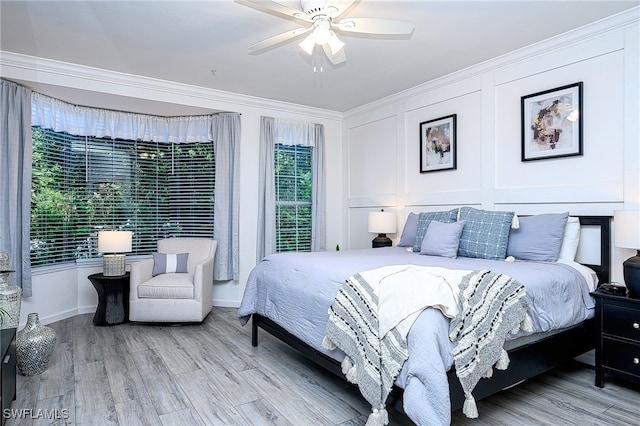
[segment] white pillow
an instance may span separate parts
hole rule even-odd
[[[565,226],[563,239],[558,259],[561,260],[565,260],[574,261],[579,243],[580,237],[580,225],[579,218],[569,216]]]

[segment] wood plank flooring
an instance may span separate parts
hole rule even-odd
[[[49,324],[57,331],[57,345],[47,370],[37,377],[17,377],[18,398],[12,405],[14,416],[7,419],[6,426],[27,425],[214,425],[365,425],[369,408],[353,386],[318,367],[265,332],[261,334],[259,347],[253,348],[250,343],[250,327],[241,327],[232,308],[216,308],[201,325],[157,326],[130,323],[111,327],[97,327],[92,324],[92,313]],[[580,363],[574,362],[477,403],[481,418],[469,420],[460,412],[453,413],[452,425],[640,425],[640,388],[608,378],[604,390],[594,387],[594,371]],[[390,408],[391,425],[411,424],[406,417]]]

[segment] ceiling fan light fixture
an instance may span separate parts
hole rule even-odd
[[[335,32],[331,31],[330,32],[330,36],[327,42],[331,51],[334,55],[344,48],[345,44],[336,34]]]
[[[251,52],[265,50],[307,33],[306,37],[298,44],[309,56],[314,54],[316,45],[320,45],[322,50],[332,64],[337,65],[346,62],[345,44],[333,30],[347,33],[400,36],[406,36],[410,37],[414,30],[414,23],[383,18],[367,17],[343,18],[358,0],[298,0],[302,9],[286,5],[278,0],[234,0],[238,2],[263,12],[268,12],[287,19],[292,19],[305,22],[306,26],[274,36],[255,44],[249,48]]]
[[[330,31],[327,26],[318,25],[320,26],[316,26],[316,27],[312,33],[315,43],[319,45],[322,45],[328,42],[331,36],[332,31]]]
[[[314,37],[314,33],[310,33],[302,42],[299,43],[299,47],[301,47],[307,54],[312,55],[316,43]]]

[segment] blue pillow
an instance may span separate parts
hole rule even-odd
[[[568,217],[568,213],[561,213],[559,214],[543,214],[525,217],[519,217],[519,229],[512,229],[508,241],[507,255],[522,260],[536,261],[557,262],[564,237],[564,232]]]
[[[460,240],[458,251],[458,256],[474,258],[493,259],[505,259],[506,255],[511,224],[514,216],[514,212],[500,211],[490,211],[477,209],[469,207],[462,207],[460,210],[460,220],[465,220],[465,225]]]
[[[456,258],[461,234],[466,221],[461,221],[449,223],[445,223],[433,220],[429,225],[422,243],[420,254],[445,257],[452,258]]]
[[[440,222],[449,223],[457,221],[458,209],[456,208],[448,211],[430,212],[420,213],[418,216],[418,222],[415,241],[413,245],[413,252],[420,252],[422,246],[422,242],[426,233],[428,226],[433,219]]]
[[[398,244],[399,247],[411,247],[414,245],[416,237],[418,221],[418,215],[415,213],[410,213],[405,223],[401,237],[400,241]]]

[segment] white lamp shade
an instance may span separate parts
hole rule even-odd
[[[334,54],[334,55],[344,48],[345,44],[345,43],[341,41],[333,31],[330,31],[330,35],[328,41],[327,39],[327,44],[328,44],[332,54]]]
[[[395,213],[380,211],[382,212],[370,212],[368,216],[368,232],[373,233],[388,234],[392,234],[396,232],[396,215]]]
[[[617,247],[634,249],[636,250],[640,249],[640,211],[633,211],[626,210],[622,211],[614,211],[615,240],[615,244]]]
[[[131,252],[132,248],[132,231],[100,231],[98,234],[98,251],[102,253],[120,253]]]
[[[300,41],[299,45],[307,54],[311,55],[313,52],[316,43],[315,42],[313,33],[310,33],[301,43]]]

